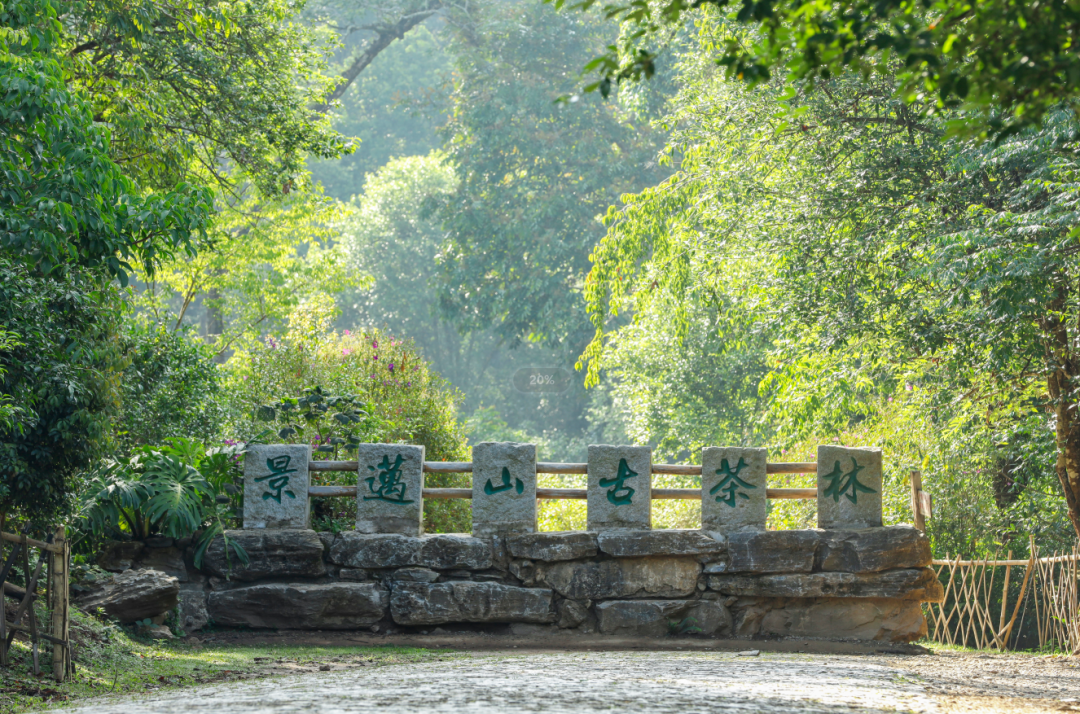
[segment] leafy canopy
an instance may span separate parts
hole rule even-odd
[[[1080,13],[1074,3],[1064,1],[991,0],[972,3],[965,0],[729,0],[617,0],[603,6],[606,16],[624,23],[622,39],[587,66],[600,72],[601,80],[592,86],[606,95],[614,82],[652,76],[660,53],[690,17],[722,16],[726,26],[703,51],[709,53],[731,78],[748,81],[752,86],[782,75],[794,80],[827,80],[851,69],[865,74],[898,70],[896,93],[909,102],[919,102],[928,111],[963,106],[974,111],[955,118],[954,130],[1000,137],[1037,124],[1046,113],[1061,102],[1075,109],[1080,92]],[[570,6],[590,9],[598,0],[571,0]],[[549,0],[560,8],[567,0]]]

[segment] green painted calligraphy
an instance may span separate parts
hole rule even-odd
[[[608,501],[617,506],[622,505],[630,505],[635,489],[625,484],[627,479],[637,476],[637,472],[632,471],[628,466],[625,458],[620,459],[617,475],[609,479],[599,479],[598,486],[605,487],[612,486],[606,493]]]
[[[514,487],[517,494],[522,494],[524,490],[524,482],[519,478],[515,478],[516,485],[511,483],[511,476],[508,467],[503,467],[501,476],[503,482],[498,486],[493,486],[491,479],[489,478],[486,483],[483,490],[486,495],[492,495],[506,491]]]
[[[368,470],[377,471],[376,476],[369,477],[365,480],[372,495],[365,495],[362,500],[381,500],[397,504],[409,504],[415,501],[406,499],[407,485],[402,479],[400,471],[403,460],[402,454],[398,454],[394,463],[390,463],[388,456],[384,455],[382,462],[377,467],[368,465]]]
[[[750,499],[748,495],[739,491],[740,488],[751,489],[757,488],[756,486],[748,483],[738,477],[738,473],[747,465],[741,456],[735,468],[731,468],[727,459],[722,459],[721,468],[716,470],[716,475],[723,475],[723,479],[708,492],[716,497],[715,501],[725,503],[730,507],[736,507],[737,498]],[[726,495],[715,495],[719,491]]]
[[[869,493],[877,493],[873,489],[859,482],[857,476],[864,467],[859,465],[854,457],[852,457],[852,470],[844,474],[838,459],[835,463],[834,469],[821,478],[828,480],[828,484],[823,493],[826,498],[831,496],[837,503],[842,495],[853,504],[857,503],[858,492]]]
[[[298,469],[290,469],[291,458],[288,454],[266,459],[267,466],[271,473],[265,476],[254,478],[255,482],[267,481],[267,491],[262,494],[263,500],[273,499],[280,504],[283,493],[291,498],[297,498],[292,490],[282,490],[290,483],[288,474],[295,473]]]

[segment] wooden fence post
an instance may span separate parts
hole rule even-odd
[[[63,682],[68,673],[71,661],[70,657],[69,626],[69,545],[66,539],[64,526],[59,526],[52,542],[60,546],[59,552],[50,553],[51,558],[50,605],[52,616],[52,635],[54,639],[52,656],[53,674],[57,682]],[[63,645],[59,644],[56,640],[63,641]]]
[[[911,487],[911,504],[913,515],[914,526],[921,531],[925,532],[926,528],[925,522],[925,518],[922,507],[922,499],[921,494],[922,490],[921,477],[921,473],[916,470],[912,470],[910,475]]]

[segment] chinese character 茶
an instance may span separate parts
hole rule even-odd
[[[739,472],[748,465],[741,456],[735,469],[731,468],[727,459],[721,460],[721,468],[716,470],[716,475],[723,475],[723,479],[709,491],[710,495],[716,495],[717,502],[722,502],[731,507],[735,508],[737,496],[748,500],[750,496],[739,491],[740,488],[749,489],[756,489],[756,486],[745,481],[738,477]],[[725,495],[717,495],[718,490]]]

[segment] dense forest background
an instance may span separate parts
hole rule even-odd
[[[1079,127],[1067,90],[1046,79],[1050,100],[1015,99],[999,66],[970,71],[983,47],[953,39],[942,44],[941,63],[878,54],[861,27],[837,35],[859,52],[798,55],[776,73],[783,18],[757,22],[722,9],[682,7],[664,18],[618,16],[526,0],[202,3],[85,1],[60,9],[43,0],[21,0],[3,6],[3,172],[14,189],[3,195],[0,326],[3,511],[29,520],[67,517],[88,535],[219,532],[236,521],[236,461],[251,438],[305,441],[328,459],[375,439],[424,443],[432,459],[467,459],[469,444],[484,440],[535,441],[541,460],[582,461],[589,443],[648,443],[659,461],[695,462],[706,445],[764,445],[773,460],[812,460],[818,443],[880,446],[886,456],[886,521],[909,521],[908,477],[917,468],[936,501],[930,529],[938,553],[1025,552],[1029,533],[1047,549],[1071,543],[1080,529],[1080,456],[1076,218]],[[584,527],[583,505],[559,502],[541,508],[544,529]],[[812,527],[812,505],[785,501],[769,512],[772,527]],[[432,503],[425,518],[433,530],[467,530],[462,504]],[[693,504],[661,502],[654,516],[659,527],[696,527]],[[348,528],[350,504],[329,499],[315,507],[319,528]],[[663,486],[696,486],[693,478],[658,477]],[[1013,28],[1013,17],[978,19]]]

